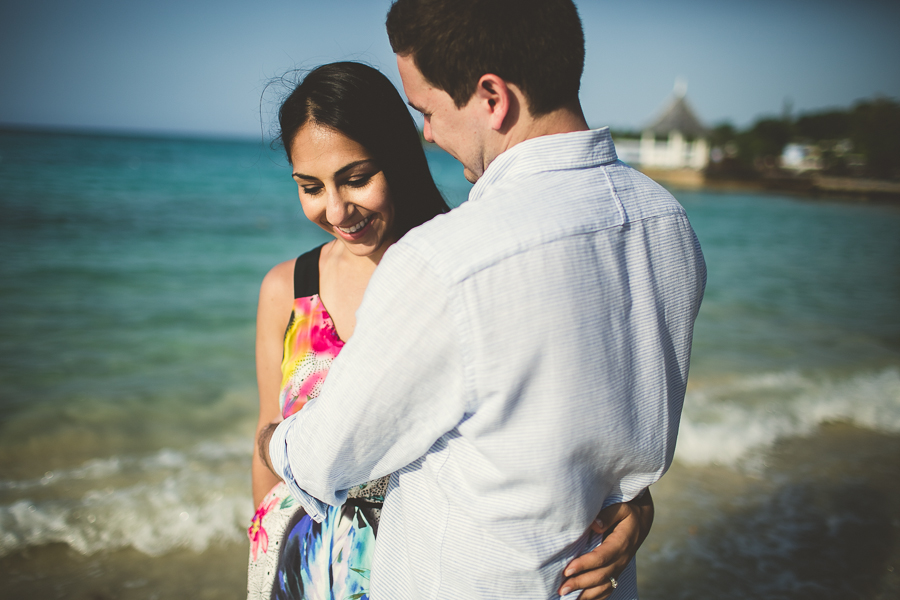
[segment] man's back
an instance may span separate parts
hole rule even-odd
[[[410,303],[441,303],[443,318],[432,325],[438,338],[456,337],[443,361],[462,381],[446,392],[435,390],[435,408],[457,401],[462,419],[424,455],[395,476],[385,508],[377,552],[372,594],[379,598],[554,598],[564,564],[594,541],[582,535],[601,506],[630,499],[659,478],[671,461],[687,375],[692,329],[705,281],[705,268],[697,241],[681,207],[666,191],[616,160],[607,131],[541,137],[525,142],[498,157],[473,190],[468,203],[410,233],[386,254],[360,312],[360,324],[374,318],[376,300],[403,289]],[[405,263],[426,265],[434,285],[414,286]],[[634,570],[624,573],[618,592],[624,597],[635,591]]]

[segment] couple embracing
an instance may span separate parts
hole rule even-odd
[[[424,115],[424,136],[458,159],[473,186],[467,203],[449,212],[434,185],[411,118],[393,86],[375,70],[352,62],[327,65],[311,72],[286,100],[279,114],[281,136],[306,216],[337,239],[271,270],[261,288],[257,327],[260,421],[253,467],[254,499],[260,507],[251,527],[250,596],[278,598],[468,599],[637,596],[633,556],[649,527],[653,509],[647,490],[671,464],[686,384],[693,327],[707,276],[700,247],[682,207],[662,188],[618,160],[608,129],[589,130],[578,100],[585,49],[580,20],[571,0],[396,0],[386,21],[408,103]]]

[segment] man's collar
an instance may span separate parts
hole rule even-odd
[[[476,200],[486,188],[509,177],[521,174],[591,167],[615,162],[617,158],[616,151],[607,126],[599,129],[549,135],[532,138],[519,143],[497,156],[486,169],[469,193],[469,201]]]

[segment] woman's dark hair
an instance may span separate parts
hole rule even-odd
[[[290,163],[293,142],[299,130],[308,123],[330,128],[339,132],[363,146],[373,157],[385,174],[395,214],[394,233],[398,239],[411,229],[449,210],[432,178],[414,120],[394,85],[379,71],[364,64],[352,62],[337,62],[320,66],[309,72],[284,101],[279,110],[280,140]]]

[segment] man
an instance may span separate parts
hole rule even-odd
[[[372,598],[549,598],[572,591],[559,577],[569,561],[600,543],[587,529],[600,508],[636,498],[663,474],[671,462],[686,383],[693,325],[705,285],[705,267],[697,240],[680,205],[661,187],[618,161],[607,129],[589,131],[577,99],[585,51],[580,22],[572,0],[397,0],[388,14],[387,27],[409,103],[425,116],[424,134],[462,162],[467,178],[476,182],[465,205],[410,232],[385,254],[358,312],[356,332],[335,362],[320,396],[275,429],[269,448],[272,465],[315,519],[324,504],[341,504],[349,487],[394,472],[381,523],[372,580]],[[596,590],[602,596],[636,597],[634,563]]]

